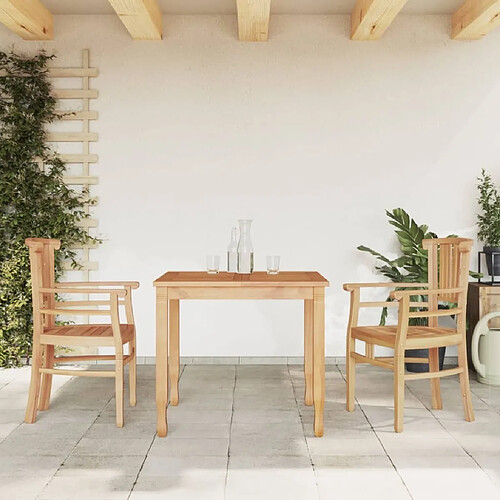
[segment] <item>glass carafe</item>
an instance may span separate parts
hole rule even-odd
[[[240,237],[238,245],[238,273],[249,274],[253,272],[254,264],[254,259],[253,248],[250,235],[250,231],[252,220],[239,220],[240,233]]]

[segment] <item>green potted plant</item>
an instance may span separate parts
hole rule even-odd
[[[478,179],[478,184],[479,196],[478,201],[481,211],[477,216],[478,235],[478,239],[484,244],[483,248],[486,258],[487,268],[489,276],[500,276],[500,193],[498,188],[493,181],[490,175],[483,169],[481,175]]]

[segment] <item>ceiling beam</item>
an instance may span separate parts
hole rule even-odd
[[[351,40],[375,40],[380,39],[408,0],[358,0],[351,15]]]
[[[157,2],[157,0],[109,0],[110,4],[116,12],[134,40],[162,40],[162,14]]]
[[[452,15],[452,38],[456,40],[476,40],[481,38],[495,28],[500,25],[500,0],[466,0],[464,4]]]
[[[0,0],[0,22],[26,40],[48,40],[53,38],[53,17],[50,11],[42,4],[40,0]]]
[[[239,40],[244,41],[267,41],[268,39],[271,0],[237,0],[237,7]]]

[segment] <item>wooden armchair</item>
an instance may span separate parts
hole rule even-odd
[[[351,297],[349,321],[347,331],[347,350],[346,354],[347,374],[347,411],[354,411],[355,385],[355,364],[360,363],[367,363],[394,371],[394,428],[396,432],[403,432],[404,395],[405,381],[426,378],[431,379],[432,407],[436,409],[442,409],[440,385],[440,377],[459,374],[461,392],[466,420],[473,421],[474,417],[469,386],[466,346],[466,308],[470,252],[474,241],[467,239],[453,238],[423,240],[423,248],[428,251],[428,283],[402,283],[344,284],[344,289],[350,292]],[[393,326],[358,326],[359,310],[366,307],[398,307],[398,324]],[[392,302],[362,302],[360,298],[361,289],[372,287],[405,288],[405,290],[396,290],[391,293]],[[458,345],[458,368],[439,370],[439,347]],[[405,374],[405,362],[429,363],[429,371],[424,373]],[[405,350],[423,348],[430,350],[428,359],[414,358],[405,358]],[[374,357],[374,345],[388,347],[394,349],[394,355],[390,357]],[[438,318],[443,316],[454,316],[456,320],[456,328],[438,327]],[[410,326],[408,321],[413,318],[427,318],[427,325]],[[365,355],[357,353],[355,347],[356,340],[363,341],[365,345]],[[439,301],[451,302],[456,305],[451,309],[438,309]],[[427,296],[427,302],[415,302],[410,299],[417,296]]]
[[[124,366],[129,364],[130,406],[136,406],[136,349],[135,328],[130,291],[139,287],[139,282],[77,282],[55,283],[54,268],[54,251],[60,248],[60,241],[53,239],[28,238],[25,243],[29,248],[31,271],[33,306],[33,346],[31,380],[25,422],[33,424],[36,420],[37,410],[46,410],[49,406],[52,380],[53,374],[94,377],[114,377],[116,394],[116,425],[122,428],[124,421],[123,409],[124,375]],[[115,348],[115,355],[95,355],[54,357],[54,349],[55,345],[68,346],[109,346]],[[111,371],[87,370],[83,371],[59,368],[54,368],[54,363],[58,363],[94,360],[106,360],[115,362],[115,370]],[[62,315],[73,316],[94,316],[99,315],[111,317],[108,324],[93,324],[56,326],[54,317]],[[105,300],[66,301],[56,301],[56,294],[75,294],[79,295],[98,294],[105,296]],[[120,323],[119,306],[125,306],[126,323]],[[124,355],[123,344],[128,344],[128,354]]]

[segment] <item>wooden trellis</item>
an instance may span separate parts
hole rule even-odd
[[[61,125],[68,125],[68,128],[74,128],[75,123],[80,130],[62,131],[51,131],[47,136],[48,142],[54,143],[54,149],[59,152],[62,160],[67,164],[70,171],[64,178],[65,182],[72,188],[86,190],[89,194],[84,210],[89,213],[91,201],[94,205],[97,201],[90,192],[91,186],[98,183],[98,177],[91,174],[91,167],[98,162],[98,156],[90,152],[90,144],[98,140],[98,134],[90,131],[90,122],[98,119],[98,112],[90,109],[90,101],[98,97],[98,91],[91,88],[90,79],[98,75],[98,69],[90,66],[89,50],[85,48],[82,52],[82,62],[81,67],[53,67],[49,69],[49,76],[54,86],[54,94],[59,102],[57,114],[61,115]],[[82,245],[76,247],[81,253],[80,261],[82,266],[83,280],[88,281],[90,271],[97,270],[98,266],[97,262],[91,259],[91,252],[95,245]],[[90,235],[98,225],[96,218],[88,218],[81,222]],[[61,151],[68,143],[72,148],[71,152]],[[62,82],[71,84],[71,88],[61,88]],[[72,269],[68,262],[65,268]]]

